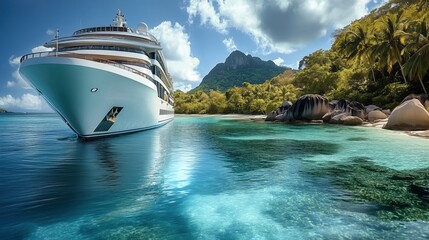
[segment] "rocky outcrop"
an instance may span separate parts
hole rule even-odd
[[[410,94],[402,100],[401,104],[407,101],[412,99],[416,99],[419,100],[422,105],[426,108],[428,108],[429,106],[429,95],[425,94]]]
[[[329,112],[325,114],[322,118],[323,122],[325,123],[329,123],[331,121],[333,114],[333,112]]]
[[[353,101],[351,102],[347,100],[342,99],[337,101],[331,101],[329,104],[330,108],[330,112],[324,115],[322,119],[325,123],[340,124],[355,125],[361,125],[366,116],[366,109],[364,105],[358,102]]]
[[[277,110],[270,112],[265,119],[265,121],[275,121],[276,119],[277,114],[278,116],[277,111]]]
[[[337,111],[338,112],[334,112],[331,114],[331,118],[328,122],[328,123],[335,124],[343,124],[343,118],[348,117],[346,116],[350,116],[346,113]]]
[[[284,101],[282,105],[277,109],[276,110],[269,113],[266,118],[265,121],[283,121],[283,114],[292,106],[292,102],[288,101]]]
[[[338,100],[334,100],[330,102],[324,97],[316,94],[309,94],[301,97],[292,105],[290,102],[286,101],[275,111],[273,111],[267,116],[266,121],[274,121],[297,122],[303,121],[310,122],[319,121],[325,123],[351,125],[361,125],[367,120],[372,124],[382,122],[386,122],[389,114],[390,116],[390,110],[385,110],[375,105],[371,105],[365,106],[357,101],[349,101],[344,99]]]
[[[404,102],[394,109],[388,119],[388,121],[385,127],[386,129],[399,130],[425,130],[429,129],[429,114],[419,99],[413,98],[415,99],[408,100]]]
[[[391,113],[391,110],[389,109],[383,109],[382,112],[386,114],[388,117]]]
[[[368,117],[368,121],[373,122],[380,119],[386,119],[387,117],[387,115],[381,111],[379,110],[372,110],[374,111],[370,111],[367,116]]]
[[[375,105],[367,105],[369,106],[365,106],[365,109],[367,114],[371,112],[371,111],[380,110],[380,111],[383,110],[379,107]]]
[[[345,125],[354,126],[362,125],[363,121],[360,117],[354,116],[346,116],[341,119],[343,124]]]
[[[301,97],[294,103],[292,107],[287,110],[284,115],[284,119],[288,122],[292,122],[297,120],[306,121],[317,120],[321,120],[324,115],[329,111],[329,101],[325,97],[315,94],[309,94]]]
[[[350,116],[356,116],[362,118],[360,119],[365,119],[366,115],[366,109],[364,105],[358,102],[354,101],[350,101],[342,99],[342,100],[337,101],[335,105],[334,102],[331,102],[331,110],[333,107],[333,111],[340,111],[344,113],[346,113]]]
[[[336,124],[341,124],[353,126],[360,125],[364,122],[363,121],[360,117],[347,115],[349,114],[347,113],[341,113],[332,117],[329,123]]]

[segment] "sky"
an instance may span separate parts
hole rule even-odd
[[[175,89],[187,91],[198,86],[202,79],[216,64],[224,61],[232,51],[237,50],[259,57],[264,60],[272,60],[278,65],[296,68],[299,61],[305,56],[319,49],[330,49],[332,42],[332,33],[337,29],[344,27],[354,20],[362,17],[375,8],[383,4],[385,0],[177,0],[105,0],[101,1],[75,0],[71,1],[57,0],[1,0],[0,5],[0,25],[3,32],[0,45],[0,108],[18,112],[51,112],[51,109],[41,96],[22,79],[18,72],[20,57],[31,52],[43,51],[43,44],[54,38],[57,28],[61,37],[69,36],[81,28],[111,25],[118,9],[124,12],[129,27],[134,28],[141,22],[145,22],[161,43],[169,71],[173,78]]]

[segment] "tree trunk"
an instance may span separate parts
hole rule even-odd
[[[425,94],[427,94],[427,92],[422,80],[422,79],[419,75],[419,80],[421,85],[423,89]]]
[[[401,62],[401,55],[399,51],[399,49],[397,49],[397,55],[399,56],[398,58],[398,62],[400,66],[400,70],[406,84],[408,84],[408,82],[405,75],[403,71],[403,68]]]
[[[371,70],[374,83],[376,82],[374,70],[371,66],[370,68]]]
[[[399,62],[398,62],[400,66],[400,70],[406,84],[407,82],[408,84],[408,82],[404,73],[403,70],[402,64]]]
[[[373,65],[370,67],[371,70],[374,83],[376,82],[374,70],[373,68],[374,64],[372,63],[371,62],[369,63]],[[370,57],[369,59],[369,55],[367,52],[366,57],[369,62]]]

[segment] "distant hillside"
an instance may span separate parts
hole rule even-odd
[[[242,86],[242,82],[248,82],[252,84],[261,84],[270,79],[282,73],[289,68],[277,66],[272,60],[264,61],[257,57],[252,57],[251,55],[247,55],[237,50],[230,54],[224,63],[217,64],[203,79],[201,83],[195,90],[209,91],[211,89],[217,90],[223,92],[232,87],[237,86]]]
[[[8,111],[4,109],[1,109],[0,107],[0,113],[7,113]]]

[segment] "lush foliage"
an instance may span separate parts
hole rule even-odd
[[[229,88],[237,86],[237,87],[241,86],[244,81],[253,84],[261,84],[270,79],[285,71],[287,68],[277,66],[273,61],[264,61],[257,57],[252,57],[251,55],[247,55],[237,50],[230,54],[230,56],[226,59],[225,63],[219,63],[210,71],[208,75],[204,77],[201,83],[194,91],[201,90],[207,92],[210,90],[215,90],[223,92],[226,92]]]
[[[200,90],[189,93],[185,93],[179,90],[175,92],[175,113],[198,114],[208,114],[221,113],[226,114],[230,113],[251,114],[266,114],[273,110],[277,109],[285,100],[294,101],[300,93],[299,89],[293,86],[290,82],[293,77],[293,73],[290,69],[282,74],[262,84],[251,84],[246,82],[242,84],[242,87],[234,87],[229,89],[224,93],[215,90],[211,90],[207,93]]]
[[[340,99],[344,98],[361,102],[365,104],[375,104],[383,107],[394,108],[408,93],[427,93],[429,77],[429,0],[410,0],[406,1],[392,0],[383,6],[335,33],[335,40],[330,51],[319,50],[303,58],[300,62],[300,70],[292,81],[293,84],[301,89],[303,94],[314,93],[324,95],[331,99]]]
[[[336,38],[331,51],[336,52],[345,65],[340,71],[336,89],[326,93],[335,99],[342,95],[367,104],[372,103],[387,107],[395,107],[408,93],[426,93],[429,79],[429,35],[427,30],[429,25],[429,2],[425,0],[411,0],[407,1],[391,0],[390,2],[363,18],[354,22],[336,34]]]
[[[346,99],[358,101],[364,104],[373,104],[386,108],[393,108],[398,105],[403,98],[411,93],[426,93],[429,86],[429,0],[392,0],[361,19],[355,21],[343,29],[337,30],[334,35],[335,39],[330,50],[318,50],[303,58],[299,64],[299,71],[295,74],[291,71],[287,71],[262,84],[252,85],[247,83],[239,88],[235,87],[228,90],[225,95],[212,91],[204,93],[199,91],[188,94],[176,92],[176,113],[235,113],[264,114],[278,107],[285,100],[294,100],[298,94],[320,94],[332,99]],[[239,78],[241,74],[235,73],[225,79],[216,80],[223,84],[224,80],[235,82],[229,78]]]

